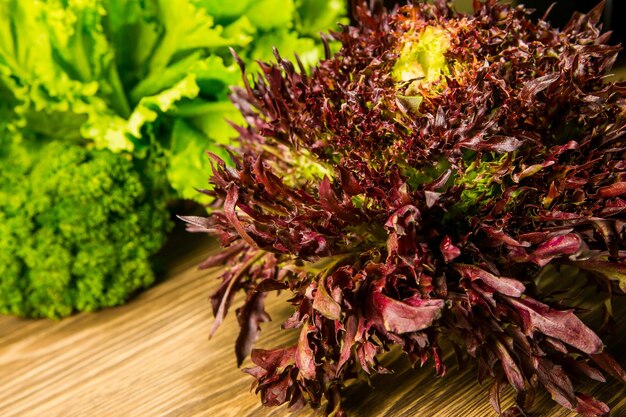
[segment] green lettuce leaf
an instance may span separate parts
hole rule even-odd
[[[213,142],[203,133],[181,119],[177,119],[174,124],[169,158],[170,162],[167,172],[167,178],[173,188],[177,190],[180,196],[185,199],[195,200],[202,203],[207,203],[211,200],[205,195],[198,193],[197,189],[206,189],[208,185],[208,178],[211,172],[211,166],[210,161],[206,154],[207,150],[226,160],[230,158],[227,152]]]
[[[348,24],[348,20],[345,17],[346,4],[344,0],[331,0],[327,1],[309,0],[297,0],[296,31],[301,34],[315,37],[319,36],[320,32],[326,32],[330,29],[338,30],[337,23]]]
[[[291,57],[297,52],[307,67],[314,64],[323,54],[318,32],[336,28],[334,24],[342,18],[345,7],[342,0],[239,0],[235,2],[201,0],[0,0],[0,141],[44,139],[58,139],[74,141],[96,148],[132,152],[135,158],[141,158],[148,147],[154,147],[170,157],[166,174],[180,198],[203,199],[192,189],[206,183],[193,180],[210,176],[204,152],[208,150],[226,155],[218,146],[232,144],[236,133],[229,123],[244,123],[238,112],[228,99],[231,85],[241,85],[240,69],[233,61],[228,48],[233,47],[247,64],[251,73],[258,70],[255,60],[273,60],[272,48],[276,46],[284,56]]]

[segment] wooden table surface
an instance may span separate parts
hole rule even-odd
[[[291,415],[284,408],[264,409],[250,389],[252,378],[237,369],[233,348],[236,335],[234,314],[230,315],[214,337],[208,341],[211,318],[208,296],[218,282],[215,278],[216,271],[198,271],[195,266],[210,249],[208,241],[176,246],[175,260],[169,263],[166,279],[124,306],[88,314],[80,314],[58,322],[0,317],[0,417],[166,416],[171,417],[202,416],[243,416],[258,417]],[[435,378],[430,365],[418,370],[405,369],[404,358],[398,357],[388,361],[396,374],[374,378],[375,390],[362,383],[348,388],[347,408],[350,416],[486,417],[495,415],[488,403],[488,383],[481,387],[476,382],[474,367],[459,373],[454,364],[443,379]],[[278,322],[290,314],[281,300],[270,299],[267,309],[275,322],[265,324],[258,346],[274,347],[294,340],[295,335],[279,330]],[[612,416],[626,416],[626,389],[613,381],[609,384],[590,384],[583,391],[596,395],[614,408]],[[556,406],[545,396],[540,398],[534,416],[574,416]],[[322,412],[306,409],[292,416],[320,416]],[[626,352],[626,339],[617,339],[617,351]],[[621,354],[620,361],[626,364],[626,354]],[[507,395],[504,404],[511,404],[511,396]]]

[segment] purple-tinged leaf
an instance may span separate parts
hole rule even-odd
[[[213,226],[213,222],[210,218],[194,216],[176,216],[180,219],[188,224],[188,231],[194,232],[198,232],[210,230]]]
[[[360,194],[363,190],[353,174],[344,167],[340,165],[338,167],[340,173],[340,177],[342,188],[345,193],[350,196],[354,196]]]
[[[552,396],[553,400],[568,409],[575,411],[577,400],[572,383],[568,376],[566,375],[561,366],[557,365],[546,359],[539,357],[534,358],[537,364],[536,371],[540,382]]]
[[[251,361],[258,367],[264,371],[264,374],[277,372],[280,373],[287,367],[295,363],[295,358],[296,346],[293,346],[285,348],[280,348],[269,350],[257,349],[253,349],[251,353]],[[249,368],[243,370],[247,372],[254,368]]]
[[[483,226],[482,229],[494,242],[494,244],[504,244],[511,247],[529,247],[531,243],[525,242],[521,242],[513,238],[505,233],[502,229],[498,229],[491,227],[487,226]]]
[[[451,240],[449,236],[445,236],[440,245],[440,249],[443,256],[445,262],[449,262],[455,259],[461,255],[461,250],[457,246],[453,245]]]
[[[316,378],[316,369],[314,353],[309,343],[309,334],[317,331],[316,327],[312,325],[304,325],[301,330],[295,354],[295,363],[299,370],[299,375],[305,379],[312,380]]]
[[[432,192],[436,191],[444,187],[452,175],[452,169],[448,169],[442,173],[439,177],[430,183],[425,185],[425,190]]]
[[[602,373],[597,369],[591,366],[587,362],[577,361],[572,359],[568,366],[570,366],[579,372],[583,374],[592,380],[600,382],[606,382],[606,379]]]
[[[374,370],[375,370],[376,362],[375,358],[378,352],[378,350],[374,344],[366,340],[358,345],[356,349],[356,354],[362,369],[369,374]]]
[[[447,369],[442,357],[440,348],[436,345],[433,345],[430,351],[434,362],[436,374],[441,377],[445,376]]]
[[[355,338],[358,328],[357,318],[353,315],[350,315],[346,321],[345,330],[345,334],[342,342],[340,355],[337,364],[337,374],[340,372],[346,362],[350,359],[353,345],[354,347]]]
[[[249,294],[244,306],[237,310],[237,316],[240,328],[239,334],[236,343],[235,348],[238,366],[240,366],[245,358],[249,355],[252,350],[252,346],[257,339],[260,331],[260,323],[271,321],[269,315],[265,312],[264,307],[265,293],[254,292]]]
[[[254,172],[257,180],[264,186],[264,190],[270,194],[270,196],[275,196],[280,195],[285,188],[278,177],[277,177],[272,173],[266,170],[261,157],[258,157],[254,165]]]
[[[431,326],[433,322],[441,317],[441,313],[444,306],[444,301],[439,299],[432,299],[412,300],[410,304],[396,300],[386,296],[379,292],[374,291],[371,296],[372,309],[373,307],[381,318],[385,330],[399,334],[407,333],[422,330]]]
[[[236,265],[225,276],[225,280],[217,291],[212,295],[211,299],[215,318],[210,331],[211,338],[222,322],[226,315],[234,297],[236,291],[240,285],[242,279],[249,270],[264,254],[263,252],[256,252],[246,257],[245,263]]]
[[[502,389],[502,384],[500,383],[500,379],[495,377],[489,391],[489,400],[492,407],[499,416],[502,412],[500,404],[500,397]]]
[[[235,293],[234,288],[238,283],[241,275],[237,275],[229,278],[223,285],[223,291],[220,290],[212,296],[214,315],[214,320],[210,330],[209,337],[212,337],[223,321],[233,300]]]
[[[522,283],[515,279],[503,277],[498,277],[474,265],[461,264],[457,264],[453,267],[464,277],[468,278],[472,281],[479,280],[495,291],[508,296],[517,298],[523,294],[525,287]]]
[[[569,353],[569,351],[565,345],[557,339],[548,336],[544,338],[544,342],[553,349],[558,352],[565,354],[565,355]]]
[[[539,213],[538,219],[542,221],[570,221],[583,219],[585,217],[582,215],[577,213],[573,213],[556,210],[550,211],[544,211]]]
[[[525,379],[520,369],[513,359],[510,353],[505,345],[499,341],[495,341],[495,352],[499,359],[507,379],[516,391],[524,391],[525,387]]]
[[[550,336],[578,349],[583,352],[589,354],[596,354],[602,352],[603,344],[599,337],[580,320],[571,310],[565,311],[561,311],[553,309],[548,306],[530,298],[517,298],[507,297],[507,302],[516,309],[521,318],[525,334],[532,337],[534,331],[539,331],[545,335]]]
[[[385,227],[396,232],[400,236],[406,235],[406,227],[417,222],[420,218],[420,212],[415,206],[411,205],[406,205],[394,212],[385,223]]]
[[[558,80],[560,76],[557,72],[540,77],[534,79],[526,83],[520,93],[520,97],[522,101],[529,102],[536,95],[542,91],[546,90]]]
[[[626,384],[626,373],[617,361],[610,355],[607,353],[604,352],[600,353],[591,355],[591,359],[603,370],[617,380],[621,382]]]
[[[459,146],[472,150],[479,151],[487,151],[501,153],[506,153],[515,151],[523,145],[524,142],[514,137],[498,135],[495,135],[486,140],[483,140],[478,136],[469,140],[459,143]]]
[[[442,193],[435,192],[426,190],[427,191],[424,191],[426,205],[428,208],[432,208],[437,202],[440,197],[441,197]]]
[[[582,241],[578,235],[574,234],[568,234],[566,235],[554,237],[543,243],[532,253],[525,258],[526,261],[532,262],[539,266],[545,266],[553,259],[559,257],[568,256],[576,253],[581,249]]]
[[[317,289],[313,301],[313,308],[329,319],[339,321],[341,316],[341,306],[329,295],[327,290],[325,286],[327,281],[323,279],[318,282]]]
[[[278,406],[284,404],[288,399],[289,388],[292,382],[288,374],[286,373],[279,377],[276,381],[271,382],[260,387],[261,396],[263,404],[267,406]]]
[[[580,393],[576,393],[577,403],[576,412],[586,417],[596,417],[608,415],[610,410],[608,406],[604,403],[593,398],[587,395]]]
[[[221,265],[242,251],[246,246],[244,243],[239,243],[223,249],[217,253],[210,256],[200,263],[198,267],[200,269],[208,269],[217,266]]]
[[[238,187],[233,184],[229,187],[224,204],[224,213],[227,217],[233,227],[239,234],[244,241],[253,248],[257,248],[257,244],[245,230],[238,218],[236,212],[236,208],[239,195],[238,192]]]
[[[288,283],[275,280],[276,279],[264,279],[255,286],[255,290],[258,292],[267,292],[283,290],[288,288]]]

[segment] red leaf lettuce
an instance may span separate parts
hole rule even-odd
[[[476,0],[473,15],[458,14],[440,0],[433,5],[417,4],[374,15],[360,7],[357,11],[358,24],[333,35],[344,46],[336,56],[327,58],[309,75],[276,54],[277,64],[261,64],[262,73],[254,85],[235,90],[232,98],[249,125],[238,128],[242,147],[234,152],[235,169],[215,158],[212,192],[218,203],[209,219],[186,219],[194,230],[217,234],[226,249],[223,283],[212,299],[218,325],[237,290],[248,295],[238,314],[242,330],[236,348],[239,361],[251,352],[254,366],[246,371],[254,376],[264,405],[318,406],[326,396],[326,414],[342,416],[341,389],[350,378],[387,371],[378,360],[391,345],[399,345],[413,362],[433,360],[438,375],[446,373],[439,341],[445,339],[477,361],[479,377],[493,376],[492,405],[500,413],[499,390],[506,381],[517,391],[517,411],[525,406],[537,387],[544,387],[558,404],[589,417],[608,413],[608,406],[574,389],[574,382],[584,377],[604,381],[601,370],[624,381],[624,371],[604,350],[603,342],[566,302],[543,293],[537,283],[542,269],[577,268],[607,292],[608,302],[626,287],[626,188],[626,85],[604,81],[620,48],[606,44],[609,36],[598,29],[601,5],[586,15],[576,14],[562,31],[551,27],[545,20],[533,21],[525,8]],[[267,351],[251,349],[260,322],[268,320],[262,306],[265,292],[289,290],[295,313],[282,327],[300,331],[296,345]]]

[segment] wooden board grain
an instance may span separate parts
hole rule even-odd
[[[251,377],[237,370],[233,348],[236,335],[236,320],[232,313],[213,338],[207,340],[211,322],[208,295],[218,282],[215,278],[216,272],[198,271],[195,266],[210,249],[207,243],[190,245],[194,250],[188,253],[185,245],[179,246],[174,261],[169,263],[167,279],[124,306],[89,314],[81,314],[58,322],[0,317],[0,417],[164,416],[171,417],[205,416],[216,417],[274,417],[290,415],[285,408],[268,409],[260,406],[258,399],[250,390]],[[346,404],[350,416],[487,417],[496,415],[487,402],[488,383],[482,387],[476,383],[474,367],[459,373],[453,365],[444,379],[435,378],[430,366],[416,370],[407,369],[405,359],[392,353],[387,360],[396,371],[395,375],[374,377],[372,389],[363,383],[348,387]],[[267,309],[276,321],[263,325],[264,330],[258,346],[273,347],[293,341],[295,335],[279,330],[278,322],[288,316],[289,310],[281,300],[270,299]],[[626,417],[626,389],[613,381],[609,384],[591,384],[583,390],[598,396],[613,407],[613,417]],[[534,416],[575,416],[555,406],[547,396],[540,398]],[[291,415],[295,417],[321,416],[321,411],[306,409]],[[626,339],[618,338],[615,346],[617,352],[626,352]],[[622,363],[626,362],[626,353],[618,354]],[[512,402],[510,392],[505,399],[505,405]]]

